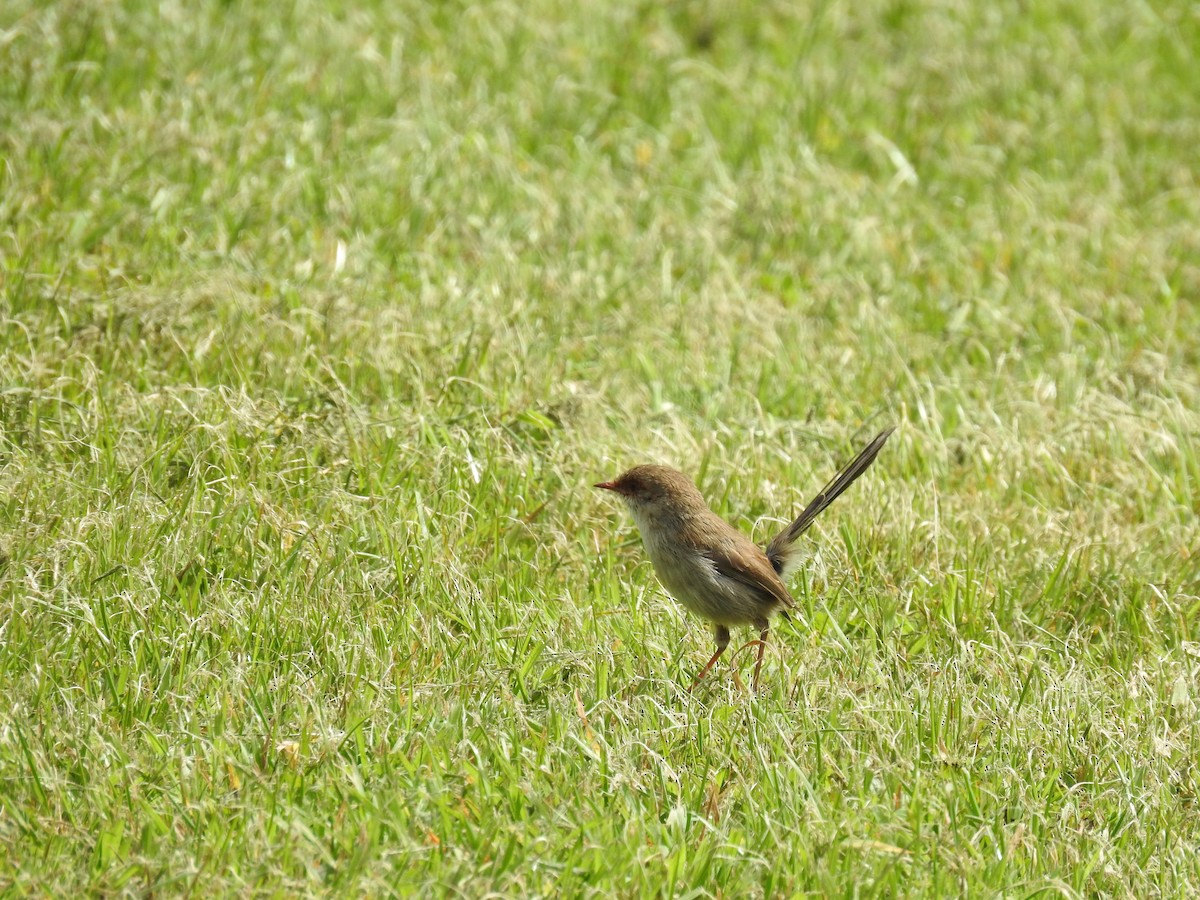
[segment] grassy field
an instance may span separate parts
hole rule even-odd
[[[284,4],[8,0],[0,11],[0,882],[3,893],[747,896],[1195,896],[1200,889],[1200,17],[1190,2],[894,0]],[[716,510],[765,542],[873,432],[900,426],[873,469],[817,523],[795,591],[801,615],[776,627],[759,697],[746,691],[753,653],[732,654],[692,696],[686,686],[711,652],[711,634],[660,591],[626,512],[591,485],[639,461],[669,462],[694,475]]]

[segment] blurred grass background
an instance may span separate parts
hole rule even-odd
[[[738,896],[954,894],[1192,896],[1200,886],[1198,811],[1200,295],[1200,10],[1194,3],[1008,2],[324,3],[14,3],[0,11],[0,885],[13,894],[297,893]],[[876,428],[901,424],[876,466],[814,529],[813,563],[793,585],[804,615],[777,630],[762,697],[749,697],[724,663],[694,697],[685,688],[709,652],[709,632],[660,592],[625,513],[589,487],[638,461],[663,461],[693,473],[717,510],[764,542]]]

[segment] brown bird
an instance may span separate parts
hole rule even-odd
[[[687,608],[712,622],[717,649],[691,685],[692,690],[723,654],[730,641],[730,626],[749,624],[759,631],[757,658],[752,685],[757,689],[769,628],[769,616],[794,607],[794,601],[782,579],[800,563],[795,542],[810,526],[815,518],[867,470],[894,429],[889,428],[879,433],[852,461],[839,471],[791,524],[772,539],[764,551],[710,510],[695,484],[683,473],[661,465],[642,465],[630,469],[614,480],[594,485],[618,494],[630,509],[657,574],[665,589]]]

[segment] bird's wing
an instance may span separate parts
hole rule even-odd
[[[732,580],[749,589],[752,595],[769,607],[777,603],[786,608],[794,607],[794,600],[762,550],[738,532],[726,537],[707,549],[706,555],[711,558],[718,574]]]

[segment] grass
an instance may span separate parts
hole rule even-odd
[[[920,895],[1193,896],[1200,888],[1200,565],[1200,193],[1199,18],[1188,4],[906,2],[514,4],[11,3],[0,10],[0,845],[0,886],[7,894]],[[625,513],[589,485],[641,460],[670,462],[695,475],[716,509],[763,541],[885,422],[901,425],[875,466],[814,528],[813,562],[793,585],[802,615],[776,628],[761,697],[745,692],[752,655],[742,652],[690,697],[685,687],[711,650],[709,632],[660,592]]]

